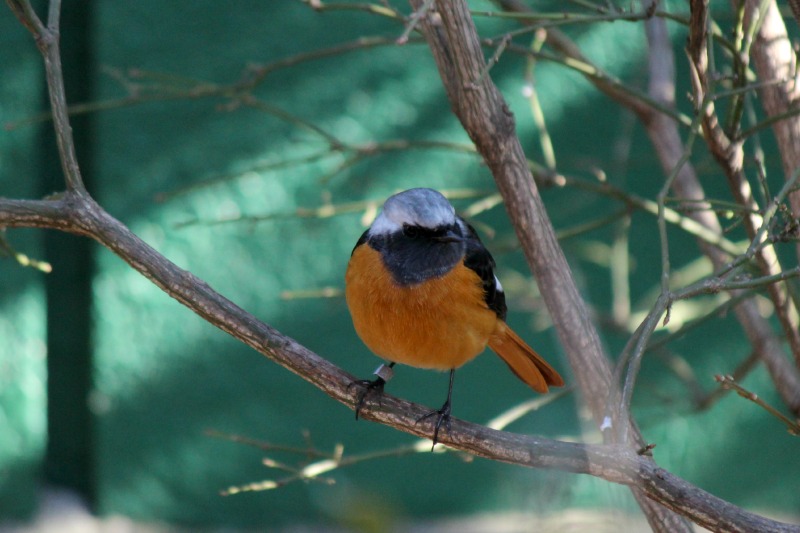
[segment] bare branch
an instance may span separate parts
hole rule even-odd
[[[797,111],[800,104],[800,75],[797,70],[797,57],[788,36],[784,22],[775,1],[747,0],[745,4],[745,20],[749,27],[757,28],[752,48],[754,64],[760,79],[767,81],[774,80],[778,83],[763,86],[760,90],[760,100],[768,117],[785,114],[787,110]],[[788,180],[800,167],[800,116],[794,114],[774,123],[773,128],[782,158],[784,179]],[[789,197],[793,215],[800,219],[800,191],[794,191]],[[761,20],[760,24],[756,25],[755,20]]]
[[[616,398],[609,365],[593,323],[572,278],[571,273],[528,167],[526,159],[515,130],[514,119],[501,95],[489,76],[481,77],[485,62],[474,25],[465,3],[458,0],[440,0],[437,5],[438,12],[424,19],[422,27],[435,59],[453,111],[475,144],[495,178],[527,260],[550,312],[561,342],[569,359],[583,398],[600,428],[606,413],[606,400]],[[689,531],[689,526],[684,520],[647,501],[638,488],[632,490],[653,527],[663,531]],[[646,445],[638,431],[633,431],[634,447],[638,449]],[[613,419],[613,424],[632,424],[630,420]],[[412,6],[419,8],[421,0],[412,0]]]
[[[0,225],[11,227],[47,227],[90,236],[115,253],[166,292],[203,318],[319,388],[329,396],[352,409],[354,400],[349,386],[354,377],[259,320],[216,292],[203,281],[167,260],[85,196],[70,193],[73,197],[50,201],[20,201],[0,199]],[[496,431],[483,426],[454,419],[451,432],[440,436],[440,440],[450,447],[487,458],[525,466],[556,469],[594,475],[612,482],[638,487],[649,497],[713,530],[720,531],[800,531],[797,527],[772,521],[744,511],[707,493],[658,467],[649,458],[637,455],[634,451],[616,446],[582,445]],[[375,401],[361,414],[364,418],[385,424],[421,438],[430,438],[431,424],[417,424],[416,420],[428,411],[427,407],[384,395],[379,406]]]
[[[44,34],[46,30],[40,19],[31,5],[29,0],[7,0],[7,3],[12,11],[26,29],[27,29],[33,34],[36,39],[38,35]]]
[[[593,76],[587,71],[586,78],[607,95],[636,114],[646,129],[666,175],[670,175],[678,169],[673,185],[676,196],[684,200],[689,200],[702,207],[708,207],[705,194],[693,166],[685,160],[685,150],[673,114],[669,110],[675,108],[675,77],[672,47],[663,18],[654,17],[645,21],[649,50],[649,100],[634,96],[630,91],[621,90],[618,85],[608,83],[605,78]],[[763,360],[785,403],[794,414],[800,414],[800,372],[787,361],[780,343],[752,300],[747,300],[735,308],[735,312],[758,355]],[[716,268],[721,269],[730,256],[740,253],[734,246],[707,246],[722,238],[721,225],[711,209],[691,210],[689,219],[701,228],[692,232],[701,238],[700,246]],[[577,46],[564,35],[551,29],[547,32],[548,44],[571,58],[590,64]],[[505,9],[520,12],[529,9],[517,0],[495,0]],[[735,89],[737,94],[757,86],[775,85],[775,81],[767,80],[756,85],[746,86]],[[744,206],[745,213],[755,214],[756,205]],[[721,35],[716,31],[709,29],[719,42]],[[664,215],[669,221],[673,213],[665,210]],[[650,205],[640,202],[638,206],[647,210]],[[726,96],[729,92],[716,93],[715,98]],[[610,187],[607,183],[597,186]],[[659,105],[648,105],[655,101]]]
[[[800,418],[796,421],[792,421],[762,399],[756,394],[749,391],[737,383],[732,376],[724,375],[715,376],[716,381],[720,383],[722,388],[736,391],[739,396],[749,400],[759,406],[786,425],[787,429],[789,433],[796,436],[800,435]]]
[[[786,405],[795,413],[800,413],[800,373],[788,363],[778,340],[773,333],[771,327],[761,315],[754,301],[747,299],[735,308],[736,315],[759,358],[764,362]],[[675,77],[672,47],[663,19],[650,19],[645,24],[649,49],[649,93],[655,99],[661,100],[664,106],[675,107]],[[665,173],[672,173],[682,159],[682,143],[675,122],[665,119],[664,115],[653,110],[644,110],[644,114],[639,115],[655,148]],[[707,206],[705,194],[693,166],[688,162],[682,164],[673,184],[673,189],[679,198],[692,201]],[[688,215],[713,234],[722,235],[721,226],[712,210],[693,211]],[[721,250],[700,242],[700,247],[710,259],[716,270],[721,270],[730,258]],[[747,211],[749,206],[739,206]],[[740,294],[734,291],[733,298]]]
[[[26,28],[31,32],[44,59],[50,102],[55,126],[56,138],[65,179],[68,190],[85,191],[74,147],[72,132],[68,119],[67,104],[60,57],[59,34],[60,0],[52,0],[50,3],[47,28],[43,27],[28,0],[8,0],[10,6]]]
[[[752,212],[758,212],[758,207],[749,183],[744,172],[744,153],[741,140],[731,138],[722,130],[713,102],[708,100],[708,95],[713,92],[713,84],[709,74],[708,25],[708,0],[692,0],[690,31],[687,49],[692,70],[692,82],[697,112],[701,114],[704,133],[710,150],[727,177],[733,195],[737,202]],[[770,284],[768,290],[791,350],[800,366],[800,320],[790,298],[785,284]],[[773,247],[760,247],[756,257],[760,268],[764,275],[775,275],[781,271],[781,263]],[[742,219],[750,239],[754,239],[758,230],[759,222],[756,216],[745,214]],[[800,406],[796,399],[788,404],[793,411],[800,412]],[[792,394],[796,397],[798,393],[796,389]]]

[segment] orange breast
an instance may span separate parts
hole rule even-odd
[[[383,264],[379,253],[364,243],[353,252],[346,274],[346,297],[356,331],[364,343],[375,353],[384,359],[416,367],[447,370],[459,367],[481,353],[485,348],[498,320],[496,313],[486,306],[480,277],[461,263],[444,276],[406,287],[397,285]]]

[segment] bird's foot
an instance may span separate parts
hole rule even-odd
[[[451,406],[449,398],[448,400],[440,409],[431,411],[425,414],[416,420],[416,424],[436,415],[437,417],[434,429],[432,449],[432,452],[438,442],[438,437],[440,429],[441,429],[443,425],[449,435],[451,428]]]
[[[356,397],[355,414],[356,421],[358,420],[360,412],[366,402],[367,398],[375,394],[381,397],[386,382],[383,378],[379,377],[374,380],[357,380],[350,383],[349,387],[358,386],[360,389]]]
[[[360,413],[368,397],[376,393],[380,396],[383,394],[384,385],[393,377],[393,370],[394,362],[390,362],[388,365],[382,364],[372,373],[378,377],[374,380],[358,380],[351,383],[348,387],[359,386],[361,389],[356,398],[355,415],[357,421]]]

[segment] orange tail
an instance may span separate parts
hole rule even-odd
[[[496,329],[490,338],[488,344],[490,348],[506,362],[515,375],[537,392],[542,393],[548,392],[548,385],[557,386],[563,386],[564,382],[561,376],[538,354],[521,339],[504,321],[498,320]]]

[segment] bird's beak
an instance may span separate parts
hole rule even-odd
[[[464,240],[463,237],[451,230],[449,230],[443,235],[435,237],[435,240],[439,242],[450,243],[462,242]]]

